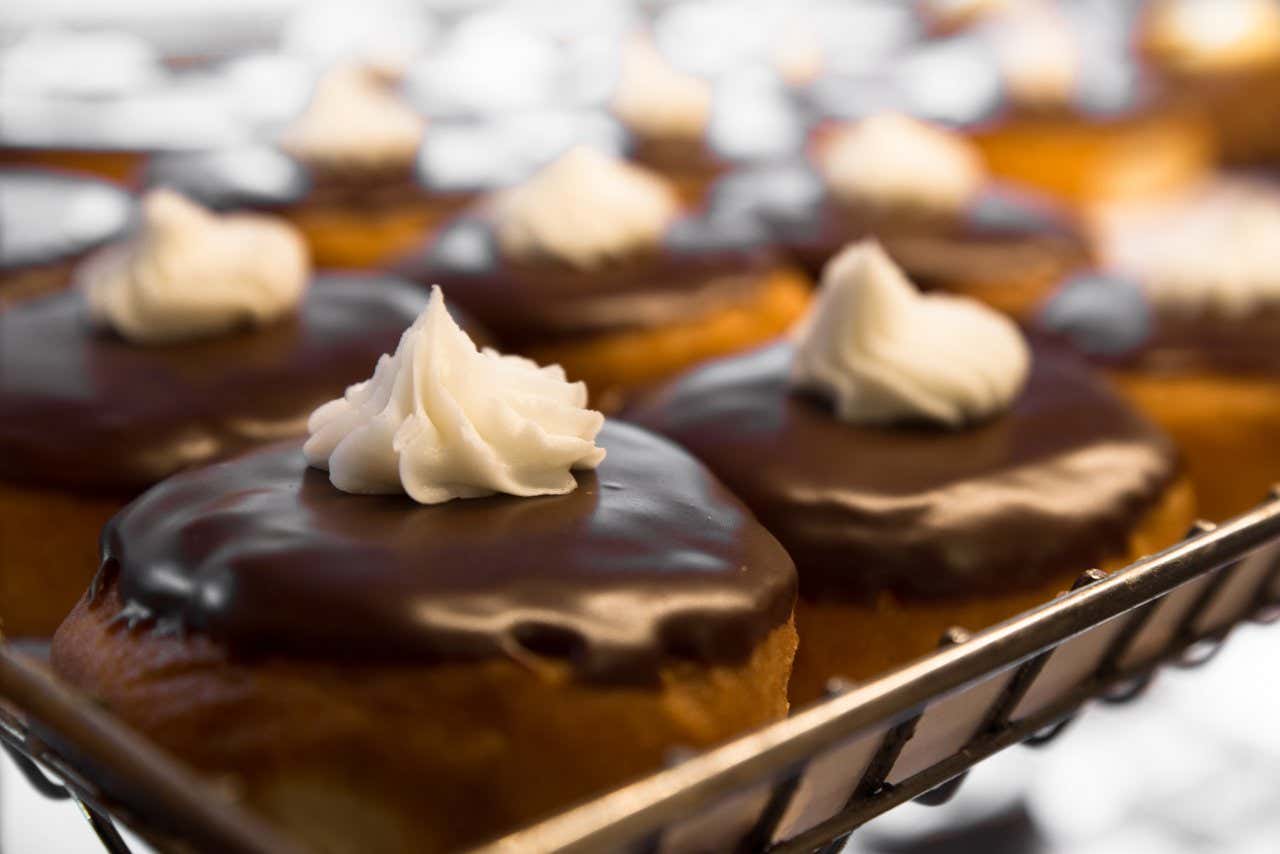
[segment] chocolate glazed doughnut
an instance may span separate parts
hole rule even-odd
[[[637,428],[612,422],[597,437],[607,456],[596,471],[576,472],[577,488],[568,494],[526,498],[503,495],[423,506],[401,496],[361,496],[339,492],[321,471],[308,469],[297,444],[277,445],[217,466],[181,474],[152,489],[118,515],[104,533],[101,575],[54,639],[54,664],[64,676],[197,768],[232,779],[247,801],[326,851],[444,850],[479,841],[657,767],[670,746],[704,746],[785,714],[785,685],[796,640],[790,620],[797,581],[783,549],[709,473],[674,445]]]
[[[782,343],[696,370],[635,407],[628,416],[686,446],[738,493],[792,554],[800,574],[801,600],[797,613],[803,642],[791,688],[794,702],[814,699],[830,675],[864,678],[929,651],[950,624],[977,630],[1051,597],[1089,566],[1115,566],[1176,541],[1191,521],[1191,502],[1173,445],[1063,349],[1036,342],[1031,377],[1010,411],[962,431],[925,426],[861,426],[838,421],[824,402],[790,390],[788,377],[793,345]]]
[[[95,542],[102,524],[139,491],[181,468],[224,457],[265,442],[303,433],[310,410],[363,377],[381,354],[392,351],[401,334],[425,304],[425,295],[406,282],[360,276],[322,276],[314,281],[295,315],[266,326],[188,342],[148,346],[132,344],[91,322],[83,294],[74,291],[18,303],[0,314],[0,591],[0,614],[7,635],[48,635],[74,603],[93,571]]]
[[[821,177],[812,168],[791,166],[743,172],[721,179],[711,193],[710,207],[716,216],[760,222],[785,253],[815,281],[826,263],[851,241],[876,236],[920,288],[968,295],[1013,316],[1027,317],[1065,277],[1090,265],[1093,256],[1080,223],[1066,211],[1045,198],[1006,184],[990,184],[957,213],[878,210],[842,203],[824,188]]]
[[[1280,448],[1274,440],[1280,421],[1280,357],[1274,345],[1280,330],[1280,305],[1267,298],[1241,312],[1211,305],[1163,304],[1157,294],[1118,277],[1095,276],[1073,279],[1044,308],[1038,325],[1060,336],[1108,373],[1124,396],[1172,436],[1184,454],[1202,516],[1213,521],[1223,521],[1252,508],[1280,479]],[[1212,278],[1208,283],[1229,292],[1224,283]]]
[[[539,361],[561,363],[571,378],[586,381],[597,407],[610,408],[631,393],[699,361],[766,341],[782,333],[802,312],[809,296],[806,278],[781,264],[772,251],[761,248],[758,231],[692,217],[680,219],[667,229],[660,247],[594,271],[577,270],[553,259],[523,261],[504,257],[495,239],[493,223],[479,210],[454,221],[427,245],[391,266],[397,274],[424,284],[440,284],[450,298],[512,348]]]
[[[214,210],[250,210],[271,212],[289,219],[306,236],[317,266],[336,268],[380,268],[473,200],[475,191],[442,190],[426,185],[411,164],[375,172],[322,170],[269,146],[161,154],[152,158],[143,177],[146,187],[170,187]]]

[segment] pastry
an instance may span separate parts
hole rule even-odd
[[[403,258],[392,269],[423,284],[442,284],[455,302],[512,349],[539,361],[560,363],[571,378],[585,380],[598,406],[608,407],[633,390],[670,375],[702,359],[753,346],[783,332],[800,315],[809,295],[806,280],[764,248],[757,230],[725,227],[703,217],[685,216],[669,184],[648,171],[584,146],[572,149],[529,180],[496,195],[445,229],[422,249]]]
[[[62,289],[70,285],[75,267],[90,251],[125,234],[131,226],[135,211],[134,202],[128,194],[104,181],[55,171],[26,168],[0,168],[0,310],[14,300]]]
[[[240,145],[152,157],[143,180],[150,187],[171,187],[214,209],[266,211],[289,219],[305,237],[316,265],[323,268],[374,268],[416,244],[438,221],[453,214],[471,199],[465,192],[436,192],[421,180],[417,164],[427,122],[399,98],[387,76],[365,65],[344,62],[321,76],[305,109],[281,134],[277,145]]]
[[[799,153],[804,137],[801,117],[791,104],[783,72],[760,66],[723,74],[713,87],[712,80],[675,68],[647,37],[635,37],[624,47],[618,81],[610,100],[609,108],[631,135],[630,158],[668,179],[686,205],[700,205],[709,186],[719,175],[743,163],[787,157]],[[799,55],[787,61],[804,60]]]
[[[633,407],[628,417],[685,445],[743,499],[794,558],[800,579],[797,621],[801,642],[790,689],[793,703],[816,699],[832,676],[863,680],[931,651],[949,626],[977,631],[1054,597],[1088,567],[1115,568],[1178,541],[1193,520],[1194,502],[1172,442],[1109,389],[1084,363],[1064,348],[1025,339],[1010,320],[967,298],[919,294],[878,245],[868,242],[849,247],[829,264],[812,312],[794,339],[697,368]]]
[[[53,662],[61,676],[198,770],[231,784],[238,797],[314,847],[327,852],[434,852],[468,847],[658,768],[674,747],[702,748],[786,714],[786,681],[796,642],[791,613],[795,592],[794,568],[782,548],[702,466],[670,442],[585,408],[586,391],[557,368],[477,349],[447,315],[438,289],[428,307],[369,379],[313,413],[307,444],[286,443],[173,477],[146,493],[107,525],[100,576],[53,639]]]
[[[997,68],[1003,93],[991,111],[970,117],[963,127],[979,147],[993,175],[1053,193],[1070,202],[1086,206],[1110,200],[1145,197],[1177,190],[1201,178],[1215,161],[1212,127],[1198,106],[1162,84],[1126,51],[1118,34],[1099,33],[1074,21],[1064,9],[1042,1],[1020,6],[973,37]]]
[[[1280,119],[1280,7],[1270,0],[1160,0],[1147,5],[1139,24],[1139,40],[1143,53],[1174,89],[1206,110],[1222,157],[1230,163],[1273,163],[1280,159],[1280,143],[1274,131]]]
[[[714,87],[709,80],[679,70],[672,66],[647,38],[635,38],[624,49],[617,87],[611,98],[611,110],[632,135],[632,158],[668,178],[687,202],[697,204],[712,180],[728,166],[721,158],[717,157],[707,141]]]
[[[358,268],[374,266],[415,243],[424,231],[451,209],[428,196],[413,178],[426,120],[396,96],[390,80],[373,68],[356,64],[339,64],[319,80],[307,109],[280,135],[279,147],[306,167],[311,185],[303,204],[289,208],[285,214],[304,233],[318,266]]]
[[[709,206],[713,216],[757,219],[794,260],[816,280],[826,262],[850,241],[874,234],[921,288],[970,295],[1015,316],[1026,316],[1067,276],[1091,265],[1091,253],[1083,228],[1072,214],[1043,195],[991,179],[976,148],[962,136],[943,127],[895,113],[879,113],[856,122],[828,125],[815,137],[812,166],[788,165],[744,171],[721,180],[712,192]]]
[[[410,284],[365,276],[323,276],[312,281],[304,245],[288,224],[258,215],[215,217],[172,193],[157,192],[145,197],[140,231],[132,241],[104,248],[80,269],[84,287],[15,303],[0,312],[0,622],[8,636],[48,636],[74,603],[92,572],[99,529],[108,518],[143,489],[177,470],[303,431],[309,411],[359,378],[370,361],[389,349],[425,302],[420,290]]]
[[[1098,218],[1099,243],[1109,276],[1074,279],[1044,308],[1040,323],[1062,334],[1111,373],[1123,392],[1178,442],[1186,458],[1203,516],[1217,522],[1252,508],[1280,478],[1280,452],[1274,439],[1280,426],[1280,362],[1273,355],[1280,326],[1280,187],[1270,180],[1232,174],[1172,199],[1110,209]]]

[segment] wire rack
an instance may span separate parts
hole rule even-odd
[[[782,721],[709,752],[679,757],[659,773],[476,850],[476,854],[614,852],[682,854],[709,851],[834,853],[857,826],[905,801],[942,804],[959,788],[969,767],[1017,742],[1039,746],[1058,736],[1087,701],[1125,703],[1140,695],[1162,666],[1195,667],[1212,657],[1233,627],[1247,620],[1270,622],[1280,617],[1280,494],[1273,493],[1262,505],[1220,526],[1199,522],[1180,544],[1109,575],[1095,569],[1083,573],[1069,594],[976,635],[957,627],[945,633],[935,653],[864,685],[831,684],[828,698]],[[36,789],[50,797],[75,799],[108,852],[129,851],[113,824],[113,816],[163,849],[238,852],[295,852],[295,845],[52,677],[36,662],[0,644],[0,740]]]

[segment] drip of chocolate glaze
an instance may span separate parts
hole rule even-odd
[[[1172,443],[1131,409],[1067,350],[1037,341],[1030,380],[1011,410],[985,423],[958,431],[924,425],[866,426],[839,422],[823,402],[791,392],[788,379],[792,345],[779,344],[697,369],[632,409],[628,417],[687,446],[748,504],[795,558],[805,596],[872,600],[881,590],[918,598],[962,596],[1035,587],[1057,576],[1125,553],[1129,536],[1177,475],[1180,466]]]
[[[333,487],[324,472],[307,467],[296,442],[259,450],[232,461],[180,474],[149,490],[109,523],[103,534],[103,567],[138,613],[215,637],[237,656],[284,655],[449,661],[505,656],[520,660],[532,656],[564,660],[584,679],[651,682],[673,658],[712,664],[742,662],[769,631],[787,621],[795,598],[795,570],[779,543],[703,467],[672,443],[630,425],[611,421],[597,439],[609,454],[596,471],[576,473],[578,488],[566,495],[523,498],[503,495],[421,506],[405,496],[352,496]]]
[[[84,297],[76,290],[16,304],[0,313],[0,479],[113,494],[131,494],[186,466],[206,462],[268,441],[304,433],[307,416],[318,405],[343,393],[347,385],[369,377],[379,356],[394,350],[400,336],[425,306],[427,295],[414,285],[383,277],[349,275],[317,277],[295,315],[270,325],[187,342],[152,346],[133,344],[91,322]]]

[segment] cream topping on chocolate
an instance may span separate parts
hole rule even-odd
[[[1139,282],[1156,309],[1189,315],[1212,311],[1228,317],[1244,317],[1264,307],[1280,306],[1280,188],[1255,179],[1222,178],[1175,199],[1110,208],[1099,215],[1100,242],[1104,261],[1115,270]]]
[[[591,271],[624,257],[658,247],[668,226],[675,220],[680,210],[674,191],[658,175],[587,146],[573,148],[524,183],[499,194],[494,201],[494,217],[497,240],[505,255],[525,260],[545,260]]]
[[[874,240],[851,245],[828,264],[817,300],[799,329],[791,378],[797,388],[818,391],[833,402],[835,415],[843,421],[868,424],[925,421],[956,427],[991,417],[1008,409],[1026,382],[1030,359],[1029,348],[1011,320],[973,300],[944,294],[921,295]]]
[[[180,469],[228,456],[279,437],[304,435],[308,414],[364,376],[380,355],[389,351],[426,304],[427,296],[417,285],[383,276],[321,274],[311,284],[297,312],[273,324],[190,341],[138,346],[91,322],[83,292],[71,289],[48,297],[17,302],[0,311],[0,480],[127,497]]]
[[[564,494],[576,488],[573,469],[596,469],[605,453],[593,443],[605,420],[600,413],[586,408],[586,385],[568,382],[560,365],[541,367],[527,359],[479,349],[446,311],[441,289],[434,287],[427,307],[401,339],[394,355],[382,355],[371,379],[351,386],[343,397],[326,403],[312,414],[304,453],[310,465],[328,471],[332,484],[346,492],[368,494],[406,493],[421,504],[438,504],[457,498],[475,498],[500,493],[519,496]]]
[[[130,241],[103,249],[84,264],[77,274],[85,291],[93,319],[135,343],[157,343],[187,340],[223,333],[243,327],[265,325],[295,311],[310,278],[310,264],[305,243],[295,229],[283,220],[257,214],[215,215],[170,190],[152,190],[142,202],[143,220],[140,233]]]
[[[822,152],[821,167],[831,192],[843,202],[878,209],[900,209],[958,213],[976,197],[988,178],[980,155],[975,146],[959,134],[901,114],[883,113],[869,117],[836,132]]]
[[[279,143],[283,149],[309,165],[341,171],[411,165],[415,160],[425,132],[426,120],[398,97],[384,77],[371,68],[354,63],[338,64],[319,81],[307,108],[283,134]]]
[[[1179,473],[1178,453],[1168,438],[1133,410],[1068,350],[1034,340],[1031,370],[1025,387],[1009,411],[961,431],[930,424],[852,424],[836,419],[825,401],[793,392],[789,376],[795,353],[792,343],[783,343],[698,367],[626,413],[626,417],[678,441],[706,463],[760,518],[796,561],[805,595],[874,602],[884,590],[916,599],[1022,591],[1128,552],[1130,536]]]
[[[612,111],[635,133],[644,137],[675,139],[700,139],[706,131],[711,109],[712,91],[709,81],[674,68],[647,38],[635,38],[625,48],[618,85],[612,100]]]
[[[103,534],[103,563],[96,590],[116,584],[132,619],[209,634],[233,654],[428,662],[505,658],[526,662],[556,658],[583,680],[656,684],[662,668],[677,660],[733,664],[743,662],[768,633],[789,620],[797,583],[792,563],[777,542],[704,467],[670,442],[623,422],[609,422],[600,432],[599,443],[609,453],[598,469],[573,473],[578,486],[568,493],[529,499],[503,495],[424,506],[402,495],[355,496],[336,490],[323,473],[307,466],[298,444],[287,443],[172,477],[143,495],[110,522]]]

